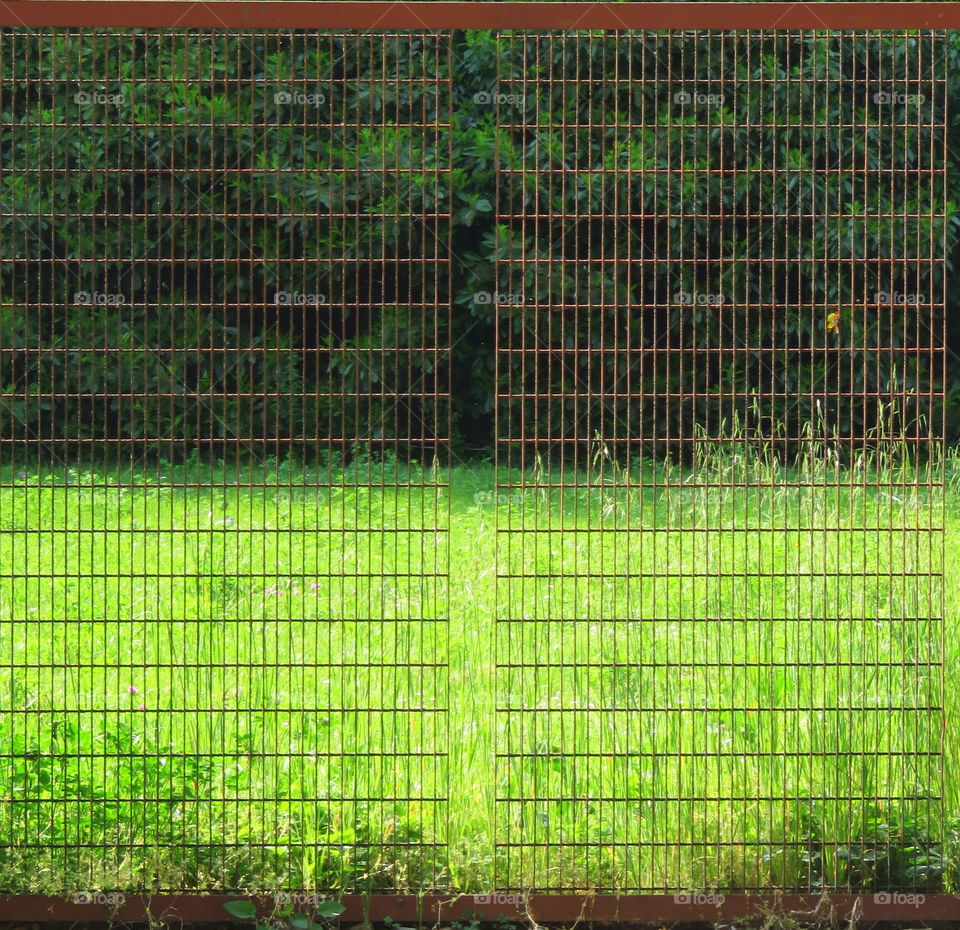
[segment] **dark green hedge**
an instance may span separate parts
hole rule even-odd
[[[861,435],[878,426],[879,406],[900,394],[900,429],[912,433],[941,414],[917,395],[944,387],[929,362],[930,329],[904,323],[902,308],[861,310],[864,289],[913,292],[919,265],[901,262],[891,275],[870,259],[928,253],[928,202],[942,193],[908,172],[927,158],[931,139],[923,129],[904,131],[894,108],[881,117],[868,103],[874,87],[911,90],[895,76],[948,74],[954,91],[960,51],[955,35],[936,46],[895,38],[649,36],[629,43],[609,37],[516,37],[500,49],[490,32],[456,33],[451,53],[453,108],[449,131],[418,127],[446,119],[447,52],[441,37],[351,40],[334,36],[56,36],[6,33],[1,41],[0,287],[0,436],[56,451],[48,440],[166,438],[155,449],[168,458],[199,448],[304,447],[303,438],[398,440],[393,447],[420,456],[452,418],[455,454],[463,458],[492,452],[497,302],[502,346],[526,333],[552,351],[501,359],[501,389],[630,390],[632,397],[538,404],[524,428],[550,438],[680,437],[759,414],[758,428],[794,434],[822,408],[839,435]],[[711,94],[717,73],[730,79],[707,129],[670,97],[680,86]],[[817,301],[850,301],[841,336],[855,350],[831,353]],[[583,81],[575,94],[560,82],[528,84],[524,101],[491,105],[492,95],[518,93],[520,77],[546,76],[551,66]],[[837,133],[800,125],[812,117],[820,124],[889,120],[888,131]],[[758,229],[732,217],[761,209],[812,214],[808,220],[781,218]],[[677,292],[723,293],[730,310],[676,304]],[[952,434],[957,435],[958,369],[952,362],[947,388]],[[500,213],[549,209],[567,219],[496,221]],[[855,162],[881,170],[869,185],[847,171],[818,171]],[[323,105],[278,103],[274,93],[314,95]],[[762,314],[743,306],[781,300],[791,312]],[[830,400],[837,390],[879,395],[866,403]],[[520,404],[502,407],[504,429],[516,434]],[[451,279],[439,255],[451,215]],[[453,299],[452,321],[419,305]],[[754,259],[774,255],[791,259],[762,275]],[[707,347],[752,348],[734,358],[694,351]],[[276,303],[276,292],[316,296],[313,303]],[[824,204],[845,206],[850,218],[815,216]],[[428,395],[451,378],[450,407]],[[502,302],[523,291],[536,314]],[[951,257],[958,241],[953,216],[945,231]],[[930,120],[932,99],[916,106],[917,123]],[[824,276],[812,260],[826,253],[835,262]],[[547,275],[531,259],[562,258]],[[627,228],[610,211],[643,216]],[[791,112],[797,128],[767,125]],[[922,282],[934,295],[941,284],[934,272]],[[756,389],[779,395],[757,405]],[[121,295],[112,303],[80,294]],[[916,211],[922,218],[882,217]]]
[[[944,71],[943,44],[917,38],[807,36],[732,41],[718,36],[673,40],[651,37],[628,46],[614,38],[519,37],[508,45],[501,89],[513,102],[513,123],[500,131],[501,211],[511,215],[550,208],[564,220],[505,222],[499,241],[525,260],[506,264],[498,287],[509,296],[533,294],[541,314],[508,300],[501,315],[500,345],[524,346],[508,376],[510,393],[529,397],[504,404],[503,434],[515,437],[536,423],[548,449],[561,439],[586,445],[598,435],[610,443],[643,435],[665,449],[673,440],[739,429],[788,442],[808,433],[858,439],[894,434],[919,439],[940,432],[938,337],[943,276],[925,260],[940,249],[948,223],[940,216],[944,181],[923,171],[937,168],[943,106],[925,82]],[[575,92],[560,82],[535,83],[537,74],[566,74],[582,82]],[[838,332],[827,332],[825,304],[841,304]],[[545,387],[563,384],[567,398],[544,401]],[[916,102],[890,105],[898,95]]]

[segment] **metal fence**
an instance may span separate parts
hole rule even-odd
[[[783,890],[931,894],[950,884],[944,762],[944,374],[947,123],[945,32],[779,30],[643,32],[607,6],[558,32],[474,5],[410,9],[411,21],[378,32],[387,9],[309,4],[338,27],[319,31],[282,4],[207,4],[218,23],[182,20],[186,4],[88,5],[83,28],[64,28],[64,5],[15,3],[0,39],[0,773],[0,886],[11,893],[45,892],[108,905],[110,892],[271,889],[331,893],[476,892],[478,905],[521,907],[528,892],[680,893]],[[463,422],[457,395],[489,376],[489,464],[470,460],[454,441]],[[515,30],[454,32],[443,16],[502,16]],[[495,183],[479,194],[469,183],[487,171]]]
[[[582,868],[587,886],[625,881],[629,890],[809,884],[843,886],[879,872],[861,858],[897,856],[869,824],[895,820],[922,845],[939,841],[943,512],[937,471],[899,471],[912,446],[930,456],[942,436],[937,409],[943,277],[936,267],[942,234],[942,98],[929,111],[892,116],[888,101],[942,96],[935,37],[885,36],[911,49],[894,87],[877,36],[851,32],[841,38],[796,34],[667,42],[615,36],[517,35],[502,38],[500,89],[506,100],[536,99],[535,109],[500,106],[497,125],[516,145],[499,170],[498,217],[531,249],[501,259],[498,268],[498,490],[539,498],[499,509],[497,628],[499,743],[497,839],[510,883],[567,888],[563,870]],[[591,68],[615,79],[571,114]],[[913,515],[885,510],[884,499],[916,495]],[[738,199],[745,174],[770,178]],[[893,150],[919,145],[916,159],[901,162]],[[923,361],[903,378],[906,354]]]

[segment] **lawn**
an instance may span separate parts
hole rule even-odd
[[[951,882],[948,844],[958,813],[955,731],[942,729],[940,660],[955,669],[958,645],[939,617],[957,617],[960,469],[808,465],[792,471],[729,454],[693,470],[640,462],[626,472],[602,461],[589,473],[540,470],[496,475],[490,464],[439,469],[364,462],[337,469],[281,464],[83,467],[9,466],[0,469],[0,886],[15,891],[121,888],[542,889],[815,888],[932,889]],[[947,716],[957,703],[947,674]]]

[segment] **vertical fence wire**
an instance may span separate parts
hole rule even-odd
[[[938,886],[942,866],[943,366],[945,183],[945,75],[942,33],[755,32],[721,34],[502,33],[499,37],[497,343],[497,536],[497,760],[496,885],[505,889],[659,891],[718,889],[928,890]]]

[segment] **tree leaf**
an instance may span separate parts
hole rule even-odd
[[[256,917],[256,907],[251,901],[243,900],[238,900],[225,903],[224,906],[225,910],[233,916],[239,919],[252,919]]]

